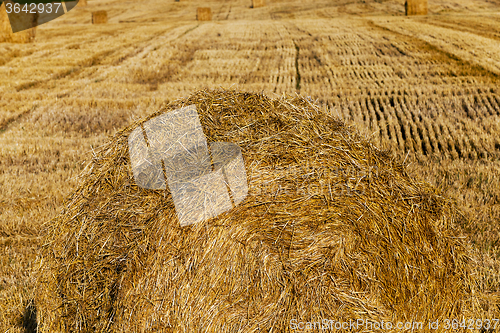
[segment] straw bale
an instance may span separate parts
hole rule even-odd
[[[197,20],[200,21],[210,21],[212,20],[212,16],[211,9],[207,7],[198,7],[197,10]]]
[[[157,112],[123,129],[95,152],[80,177],[80,185],[67,200],[61,214],[44,226],[45,241],[38,264],[36,302],[40,332],[106,331],[121,332],[290,332],[291,320],[314,322],[326,318],[337,321],[361,320],[432,320],[477,316],[473,252],[469,244],[460,234],[457,223],[466,223],[459,209],[430,185],[412,180],[402,164],[389,153],[378,149],[366,138],[337,118],[299,96],[271,99],[261,94],[221,90],[205,90],[164,106]],[[166,190],[147,190],[136,186],[130,166],[128,136],[145,121],[189,104],[196,106],[207,142],[233,142],[241,148],[247,174],[249,192],[245,200],[231,210],[203,222],[180,228],[170,192]]]
[[[15,43],[30,43],[35,40],[37,20],[38,20],[38,14],[33,14],[25,15],[27,14],[20,15],[12,14],[11,19],[16,25],[16,21],[20,24],[19,19],[23,21],[28,20],[29,25],[34,27],[15,33],[13,33],[10,20],[5,8],[5,2],[0,7],[0,42]]]
[[[102,10],[103,11],[98,11],[92,12],[92,24],[103,24],[107,23],[108,20],[106,11]]]
[[[81,7],[89,5],[87,3],[87,0],[79,0],[77,6]]]
[[[428,4],[427,0],[407,0],[405,3],[405,14],[406,16],[417,15],[427,15],[428,11]]]
[[[264,7],[265,5],[265,0],[253,0],[252,6],[253,8]]]

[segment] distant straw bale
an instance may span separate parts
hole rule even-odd
[[[252,6],[253,8],[264,7],[265,5],[265,0],[253,0]]]
[[[407,0],[405,3],[405,14],[406,16],[417,15],[427,15],[428,13],[428,4],[427,0]]]
[[[87,3],[87,0],[79,0],[77,6],[81,7],[89,5]]]
[[[152,115],[120,131],[92,155],[92,159],[80,176],[80,185],[68,199],[60,215],[45,225],[36,293],[36,303],[40,332],[159,332],[289,332],[292,318],[304,322],[316,322],[326,318],[341,322],[360,319],[378,321],[441,320],[445,318],[478,317],[473,250],[458,230],[458,223],[466,223],[459,209],[430,185],[412,180],[401,163],[387,152],[381,151],[354,129],[301,97],[268,98],[264,95],[233,91],[199,91],[188,98],[173,102]],[[136,185],[130,165],[128,136],[148,120],[181,107],[196,105],[207,141],[233,142],[241,148],[246,169],[249,189],[247,198],[233,209],[211,219],[180,228],[170,190],[146,190]]]
[[[21,14],[17,14],[13,13],[10,21],[7,12],[6,14],[5,1],[0,7],[0,42],[15,43],[30,43],[35,40],[37,20],[38,20],[38,14],[27,14],[23,13]],[[15,24],[33,26],[33,28],[27,29],[13,34],[11,22],[15,25]]]
[[[92,24],[104,24],[108,22],[107,12],[103,10],[104,11],[98,11],[92,12]]]
[[[210,21],[212,20],[212,16],[211,9],[206,7],[198,7],[197,10],[197,20],[200,21]]]

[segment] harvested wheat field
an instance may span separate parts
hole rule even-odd
[[[444,332],[444,318],[475,320],[473,330],[458,326],[457,332],[491,332],[500,311],[500,1],[429,1],[427,15],[405,16],[405,0],[315,1],[267,0],[264,7],[253,9],[250,0],[221,1],[89,0],[87,6],[78,6],[56,20],[37,26],[35,43],[0,42],[0,332],[142,332],[277,332],[310,331],[291,324],[322,319],[422,322],[423,328],[412,326],[414,331]],[[126,135],[149,118],[192,104],[196,105],[207,140],[233,142],[241,148],[249,187],[248,197],[232,209],[207,221],[180,228],[169,191],[140,189],[131,177]],[[211,7],[212,21],[197,22],[198,7]],[[92,11],[107,11],[108,24],[92,24]],[[376,326],[346,330],[376,332]],[[437,330],[427,326],[440,318]],[[413,331],[394,328],[383,331]]]

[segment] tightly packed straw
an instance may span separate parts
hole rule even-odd
[[[22,12],[18,14],[11,14],[11,19],[15,24],[17,23],[23,25],[23,23],[27,23],[29,26],[33,26],[34,28],[27,29],[16,33],[13,33],[10,20],[5,7],[5,3],[1,4],[0,1],[0,42],[15,43],[30,43],[34,41],[36,33],[36,27],[38,18],[38,14],[26,14]],[[18,22],[23,21],[25,22]]]
[[[87,5],[87,0],[79,0],[77,6],[81,7],[83,6],[87,6],[88,4]]]
[[[232,91],[198,91],[189,98],[173,102],[152,115],[120,131],[106,144],[95,151],[91,161],[81,175],[81,183],[67,201],[61,214],[47,224],[38,275],[36,306],[40,332],[159,332],[289,332],[293,322],[315,322],[326,319],[341,322],[360,320],[387,321],[428,321],[446,318],[474,317],[478,315],[472,250],[457,230],[463,218],[455,206],[429,185],[412,180],[399,162],[373,145],[337,118],[321,110],[309,101],[298,97],[269,98],[263,95]],[[130,164],[127,141],[130,133],[147,120],[178,108],[195,104],[207,141],[233,142],[241,148],[247,174],[249,190],[247,198],[234,208],[212,219],[181,228],[169,190],[146,190],[136,186]]]

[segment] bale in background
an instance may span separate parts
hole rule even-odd
[[[96,12],[92,12],[92,24],[103,24],[107,23],[108,20],[106,11],[94,11]]]
[[[79,0],[77,6],[80,7],[87,6],[88,4],[87,5],[87,0]]]
[[[5,7],[5,2],[0,7],[0,42],[15,43],[32,43],[35,39],[36,31],[36,27],[38,19],[38,14],[25,14],[21,15],[11,14],[11,20],[14,20],[13,24],[20,23],[26,23],[31,26],[33,26],[33,28],[28,29],[14,33],[12,31],[11,23]],[[28,20],[28,22],[14,22],[17,20]]]
[[[482,318],[479,311],[473,250],[461,234],[458,225],[465,222],[460,210],[434,187],[412,179],[398,160],[376,147],[353,128],[301,97],[269,98],[263,95],[234,91],[199,91],[188,98],[172,102],[154,114],[125,128],[94,153],[91,161],[80,176],[80,185],[68,199],[59,216],[45,225],[36,291],[36,306],[40,332],[270,332],[293,332],[293,319],[303,322],[317,322],[326,318],[340,322],[363,320],[394,322],[442,320],[446,318]],[[146,190],[136,185],[130,163],[128,139],[131,132],[150,119],[179,108],[195,104],[208,142],[232,142],[241,147],[249,186],[248,197],[235,208],[209,220],[180,228],[170,190]]]
[[[405,14],[406,16],[417,15],[427,15],[428,11],[428,9],[427,0],[407,0],[405,3]]]
[[[265,0],[253,0],[252,8],[264,7],[265,5]]]
[[[206,7],[198,7],[197,10],[197,20],[200,21],[210,21],[212,20],[212,16],[211,9]]]

